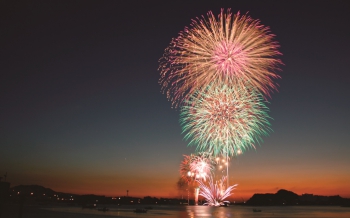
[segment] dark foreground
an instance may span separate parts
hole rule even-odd
[[[22,214],[20,214],[20,210],[19,205],[6,205],[2,212],[2,215],[0,215],[0,218],[76,218],[80,217],[89,218],[99,218],[104,214],[99,215],[89,214],[84,214],[79,216],[78,214],[69,212],[64,212],[64,210],[59,211],[55,210],[50,210],[50,208],[36,205],[28,205],[24,206],[22,210]],[[123,216],[119,216],[117,217],[124,218]],[[107,216],[110,217],[112,216]]]
[[[228,217],[239,218],[275,218],[279,217],[292,218],[309,218],[313,217],[322,218],[350,218],[350,207],[328,206],[271,206],[263,207],[241,206],[218,207],[198,206],[168,206],[162,205],[156,206],[144,213],[135,213],[133,212],[138,205],[130,206],[105,205],[110,209],[105,212],[94,209],[82,209],[82,207],[60,206],[24,205],[21,217],[20,215],[19,210],[19,205],[14,204],[10,204],[4,207],[2,216],[0,218],[84,218],[95,218],[108,217],[131,218],[195,218],[199,217],[214,218],[224,218]]]

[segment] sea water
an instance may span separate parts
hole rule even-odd
[[[123,206],[109,205],[104,205],[110,210],[103,212],[96,209],[83,209],[80,207],[60,207],[44,208],[47,210],[58,212],[72,213],[77,217],[84,217],[87,215],[90,217],[109,217],[132,218],[187,218],[211,218],[209,217],[218,218],[267,218],[273,217],[300,218],[310,218],[314,217],[327,218],[350,218],[350,207],[330,206],[273,206],[263,207],[241,206],[218,207],[202,206],[172,206],[160,205],[154,206],[145,213],[136,213],[133,211],[137,208],[144,208],[146,205],[127,205]],[[261,212],[254,212],[253,209],[261,210]]]

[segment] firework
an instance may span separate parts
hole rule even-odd
[[[203,181],[199,181],[200,191],[199,195],[204,197],[206,200],[209,206],[219,206],[223,204],[225,199],[230,196],[232,191],[234,190],[237,185],[238,184],[224,188],[225,177],[222,177],[222,179],[214,183],[212,178],[210,176],[208,186],[203,183]]]
[[[268,120],[270,118],[267,113],[268,109],[265,105],[262,95],[258,92],[251,88],[243,88],[238,90],[225,85],[219,86],[209,86],[202,92],[195,92],[181,109],[181,116],[180,121],[182,125],[183,133],[185,133],[185,139],[189,141],[189,145],[197,145],[197,150],[212,153],[214,157],[222,153],[226,156],[231,156],[239,154],[248,148],[255,147],[255,143],[260,143],[262,140],[261,136],[267,135],[270,130],[270,124]]]
[[[191,94],[206,87],[211,83],[222,84],[238,87],[242,86],[242,80],[255,87],[261,92],[269,96],[271,91],[277,88],[272,80],[279,77],[274,71],[279,69],[279,65],[283,63],[277,58],[281,53],[277,50],[279,47],[278,43],[274,40],[274,35],[270,33],[269,27],[263,26],[259,20],[255,20],[247,15],[233,14],[228,9],[226,14],[223,9],[217,19],[210,10],[207,20],[204,16],[192,21],[191,27],[185,27],[184,31],[180,32],[178,37],[173,39],[160,60],[159,70],[161,76],[159,80],[162,90],[173,104],[176,107]]]
[[[193,181],[193,179],[192,178],[188,176],[188,172],[192,171],[191,170],[190,168],[191,160],[191,156],[189,155],[184,155],[183,154],[184,158],[180,165],[180,175],[181,177],[185,182],[189,184],[189,183]]]
[[[210,176],[210,174],[213,169],[213,160],[211,156],[207,153],[205,152],[201,152],[196,155],[194,155],[192,156],[192,160],[190,166],[190,174],[195,176],[197,180],[198,179],[202,179],[205,181],[208,176]]]
[[[199,190],[197,182],[200,181],[206,181],[207,177],[209,177],[213,168],[214,161],[212,157],[209,153],[205,152],[200,152],[196,154],[186,155],[182,155],[184,156],[184,160],[182,161],[180,165],[180,169],[181,179],[186,182],[187,182],[188,186],[192,185],[192,186],[196,187],[194,188],[195,204],[198,205],[198,198]]]
[[[205,181],[208,176],[210,176],[211,172],[213,169],[213,158],[208,154],[210,153],[202,152],[197,153],[199,154],[184,155],[183,154],[184,158],[180,165],[180,174],[183,180],[189,183],[199,179],[203,179]]]

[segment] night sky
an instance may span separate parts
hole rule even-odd
[[[0,62],[0,175],[8,173],[7,181],[11,182],[11,186],[37,184],[59,191],[80,194],[90,193],[111,196],[126,195],[127,188],[130,196],[178,197],[176,183],[179,177],[179,165],[184,155],[195,152],[195,147],[187,147],[179,122],[179,110],[171,109],[171,104],[160,91],[158,61],[174,36],[191,24],[191,19],[205,15],[210,9],[216,15],[224,8],[231,8],[232,12],[246,13],[270,28],[280,45],[284,64],[281,68],[278,92],[274,92],[269,102],[271,121],[273,131],[256,150],[249,150],[231,161],[230,170],[230,182],[239,184],[234,193],[234,198],[246,200],[255,193],[273,193],[282,188],[299,194],[338,195],[350,198],[350,87],[350,1],[123,1],[22,1],[1,1]]]

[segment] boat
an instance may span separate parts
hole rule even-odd
[[[259,209],[253,209],[253,212],[261,212],[263,210]]]
[[[146,206],[148,207],[143,208],[149,210],[154,208],[150,206]]]
[[[145,209],[135,209],[134,212],[137,213],[145,213],[148,211]]]
[[[86,208],[91,209],[95,209],[96,208],[96,204],[84,204],[82,207],[82,209]]]
[[[230,204],[230,202],[228,201],[223,201],[220,205],[220,207],[228,207]]]

